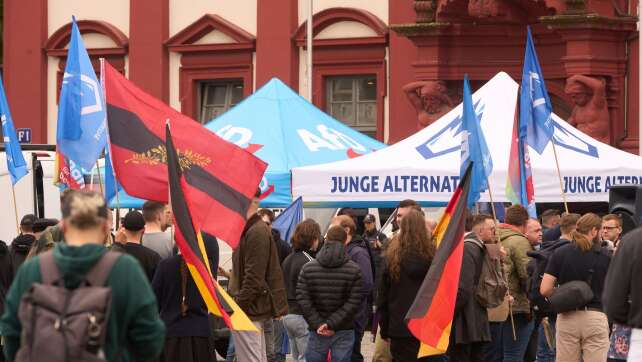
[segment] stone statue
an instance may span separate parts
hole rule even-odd
[[[447,92],[447,88],[444,82],[440,81],[418,81],[407,84],[402,88],[409,100],[416,110],[418,115],[418,123],[417,128],[420,130],[434,122],[450,111],[453,107],[453,103]]]
[[[610,144],[610,118],[607,106],[605,83],[604,80],[582,75],[573,75],[567,79],[565,91],[573,100],[575,106],[568,121],[572,125],[581,131],[603,143]]]

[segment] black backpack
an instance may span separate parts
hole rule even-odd
[[[543,316],[555,314],[549,302],[540,292],[540,285],[549,260],[555,250],[565,245],[570,244],[569,240],[561,239],[539,250],[527,252],[527,255],[532,258],[527,265],[527,272],[528,276],[527,283],[527,296],[536,313]]]

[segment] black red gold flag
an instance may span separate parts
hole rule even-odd
[[[191,213],[193,209],[190,199],[190,189],[184,176],[178,153],[174,146],[171,133],[168,125],[166,130],[165,145],[167,152],[167,164],[170,196],[175,228],[175,240],[193,279],[210,312],[223,318],[228,327],[234,330],[245,330],[258,331],[247,316],[213,278],[201,232],[197,222],[193,219]]]
[[[246,221],[246,213],[267,166],[263,161],[239,147],[222,139],[195,121],[141,90],[108,64],[105,64],[105,87],[111,156],[117,178],[128,194],[147,200],[167,202],[168,186],[164,127],[167,119],[171,122],[174,139],[187,187],[192,195],[193,215],[204,231],[228,243],[232,248],[236,247]]]
[[[470,182],[471,164],[466,171],[458,187],[455,191],[446,209],[435,230],[437,249],[435,257],[410,309],[405,318],[408,328],[415,337],[420,340],[419,357],[442,354],[446,352],[448,347],[459,283],[463,252],[463,243],[468,194],[470,190]]]

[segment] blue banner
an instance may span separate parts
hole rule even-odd
[[[14,185],[23,177],[28,173],[26,163],[24,159],[10,112],[3,84],[2,78],[0,76],[0,118],[2,125],[3,143],[4,141],[6,155],[8,172],[9,172],[12,184]]]
[[[65,157],[76,162],[84,169],[92,169],[107,143],[106,122],[106,114],[103,99],[102,88],[96,77],[94,70],[82,40],[75,18],[73,18],[71,39],[61,89],[58,116],[57,143],[60,151]]]

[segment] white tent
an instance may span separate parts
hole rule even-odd
[[[448,202],[459,179],[462,104],[431,125],[404,140],[384,149],[355,159],[292,169],[293,197],[302,196],[306,204],[346,203],[370,205],[393,203],[408,198],[426,202]],[[568,202],[608,201],[608,189],[615,184],[642,184],[642,158],[601,143],[582,133],[554,115],[555,127],[554,139]],[[473,101],[491,154],[494,167],[490,180],[494,202],[507,201],[505,191],[510,144],[518,94],[518,85],[507,73],[500,72],[473,95]],[[542,155],[537,154],[533,149],[529,150],[533,175],[536,202],[561,202],[562,198],[554,158],[553,148],[550,142]],[[484,193],[480,201],[489,201],[488,193]]]

